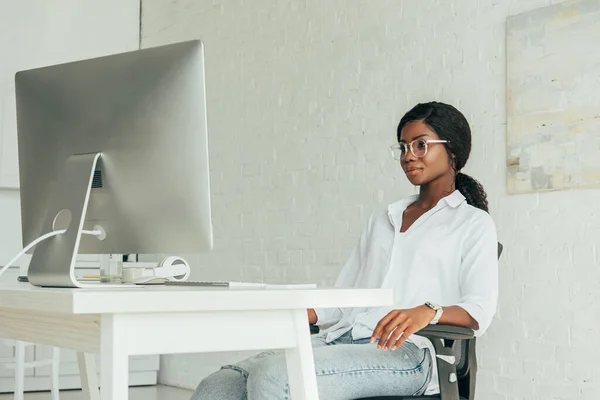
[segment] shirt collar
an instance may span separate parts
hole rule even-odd
[[[402,214],[407,207],[418,199],[418,195],[411,195],[397,202],[393,203],[388,206],[388,216],[392,225],[397,226],[401,220]],[[459,207],[466,199],[464,196],[459,190],[455,190],[454,192],[447,196],[441,199],[440,202],[433,208],[443,206],[444,203],[453,208]]]
[[[462,193],[458,190],[455,190],[454,192],[444,198],[443,198],[450,207],[455,208],[456,208],[462,204],[466,199]]]

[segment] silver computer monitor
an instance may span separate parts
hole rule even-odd
[[[25,245],[49,231],[69,227],[65,233],[51,238],[37,245],[33,254],[28,275],[32,284],[42,286],[82,286],[75,278],[74,269],[76,253],[118,254],[139,253],[148,254],[199,253],[212,248],[212,235],[203,43],[199,41],[185,42],[18,72],[15,78],[16,92],[22,228]],[[107,234],[104,240],[80,234],[82,229],[90,230],[99,225]]]

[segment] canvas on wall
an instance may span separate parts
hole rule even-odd
[[[507,18],[507,189],[509,193],[521,193],[596,187],[600,187],[600,0],[574,0]]]

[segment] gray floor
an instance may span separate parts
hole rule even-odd
[[[165,386],[151,386],[147,387],[141,387],[131,388],[129,392],[129,400],[189,400],[192,393],[191,391]],[[60,400],[79,400],[83,399],[82,391],[60,391]],[[51,396],[49,392],[40,392],[36,393],[25,393],[25,400],[50,400]],[[0,396],[0,400],[13,400],[13,394],[4,394]]]

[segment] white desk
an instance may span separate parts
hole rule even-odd
[[[81,353],[101,354],[101,400],[127,400],[128,355],[166,354],[244,350],[285,349],[292,397],[296,400],[318,400],[314,365],[306,309],[321,307],[329,308],[340,307],[386,306],[393,304],[392,289],[316,289],[294,290],[234,289],[170,287],[150,287],[122,289],[51,289],[34,287],[27,283],[0,284],[0,337],[50,345],[76,350]],[[86,365],[82,356],[79,367]],[[81,370],[82,378],[87,375]]]

